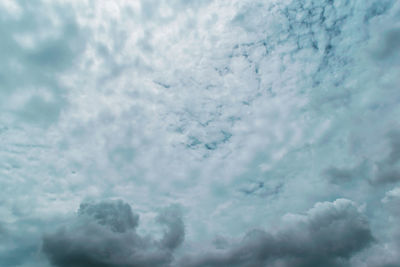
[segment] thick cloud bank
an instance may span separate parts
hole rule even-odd
[[[180,213],[177,207],[171,207],[163,211],[159,216],[158,221],[166,226],[167,230],[161,240],[156,240],[149,236],[142,237],[136,233],[139,217],[132,212],[131,208],[128,204],[120,202],[105,202],[96,204],[90,203],[81,204],[76,220],[73,225],[69,225],[60,229],[54,233],[45,235],[43,239],[43,251],[54,266],[65,267],[87,267],[91,266],[106,267],[122,266],[126,267],[143,266],[166,266],[170,264],[173,259],[172,255],[173,251],[183,242],[184,236],[184,227]]]
[[[175,205],[163,210],[157,218],[158,222],[165,225],[167,229],[161,239],[157,240],[149,236],[142,237],[135,232],[138,225],[138,216],[133,213],[129,205],[121,202],[89,203],[81,204],[77,217],[73,224],[62,228],[54,233],[45,235],[43,239],[43,251],[54,266],[64,267],[111,266],[241,266],[348,266],[349,259],[372,243],[373,239],[369,224],[356,205],[351,201],[344,199],[339,199],[333,202],[318,203],[311,209],[304,214],[287,214],[277,229],[266,230],[253,230],[249,232],[239,241],[227,242],[218,248],[200,248],[193,254],[181,254],[180,258],[174,257],[174,250],[184,241],[184,226],[179,209]]]
[[[332,203],[330,202],[318,203],[304,215],[290,214],[286,216],[283,226],[278,230],[271,233],[266,231],[256,230],[250,232],[239,242],[230,245],[226,248],[193,256],[186,259],[181,265],[186,266],[290,266],[348,266],[348,259],[374,241],[366,219],[350,200],[340,199]]]

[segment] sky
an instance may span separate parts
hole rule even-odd
[[[31,0],[1,0],[0,8],[0,267],[137,267],[141,266],[212,267],[220,266],[271,267],[392,267],[400,265],[400,2],[394,0]]]

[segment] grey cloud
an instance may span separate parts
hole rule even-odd
[[[373,239],[368,223],[352,201],[341,199],[331,202],[318,203],[304,215],[296,214],[288,214],[281,229],[276,232],[272,232],[261,230],[253,230],[248,232],[241,242],[229,244],[226,240],[223,246],[208,252],[201,252],[181,258],[178,262],[174,262],[174,251],[184,240],[184,224],[179,206],[171,206],[161,211],[156,221],[167,227],[161,240],[157,240],[149,236],[143,237],[137,234],[135,230],[138,225],[138,215],[134,214],[129,205],[120,201],[113,202],[85,203],[81,204],[75,223],[67,227],[60,228],[57,232],[45,235],[43,239],[43,252],[49,259],[53,266],[64,267],[76,267],[97,266],[101,267],[132,266],[267,266],[347,266],[349,259],[371,243]]]
[[[76,220],[74,224],[60,229],[56,233],[46,234],[43,238],[43,252],[54,266],[63,267],[85,267],[89,266],[108,267],[125,266],[123,267],[144,266],[169,266],[173,259],[173,250],[179,246],[184,238],[184,226],[178,206],[170,207],[161,212],[158,218],[159,223],[167,225],[167,229],[161,241],[149,236],[143,237],[136,233],[135,229],[138,225],[138,215],[134,214],[128,204],[119,201],[117,202],[83,203],[80,207]]]
[[[398,131],[393,131],[388,134],[388,135],[390,143],[391,151],[389,156],[388,157],[387,161],[389,164],[393,164],[397,163],[400,159],[400,132]]]
[[[333,167],[332,167],[325,170],[325,174],[329,177],[331,181],[335,183],[338,180],[350,180],[354,175],[354,170],[352,169],[344,168],[344,169]]]
[[[41,260],[38,254],[40,247],[40,228],[44,226],[39,224],[42,222],[35,220],[27,220],[19,220],[19,226],[15,227],[12,223],[6,222],[0,222],[0,249],[1,253],[0,260],[0,266],[5,267],[25,266],[26,262],[36,262]],[[44,264],[38,266],[48,266]],[[36,266],[35,264],[30,266]]]
[[[366,13],[364,17],[364,21],[368,22],[368,21],[377,16],[383,15],[384,14],[393,6],[394,2],[393,0],[383,0],[381,1],[377,1],[372,3],[366,11]]]
[[[386,59],[390,57],[391,56],[396,56],[396,51],[397,53],[400,47],[400,28],[394,28],[385,32],[382,42],[382,46],[380,50],[376,55],[378,58],[382,59]]]
[[[381,184],[394,183],[400,181],[400,132],[396,131],[392,131],[387,135],[390,151],[389,155],[381,161],[376,163],[376,171],[374,175],[370,180],[371,184]]]
[[[215,240],[216,249],[189,257],[186,263],[199,266],[285,265],[290,266],[346,265],[349,258],[372,241],[369,228],[360,222],[365,220],[355,209],[345,215],[337,204],[325,205],[318,218],[308,214],[291,224],[285,223],[278,233],[262,230],[249,232],[241,243],[231,243],[229,235],[238,230],[244,236],[248,226],[273,219],[288,210],[297,211],[319,199],[331,199],[341,196],[351,196],[368,205],[368,219],[378,232],[381,225],[395,225],[381,214],[380,206],[374,206],[385,188],[353,186],[361,178],[386,186],[399,181],[400,146],[392,141],[392,154],[380,155],[381,134],[397,121],[399,90],[384,90],[397,83],[398,70],[393,64],[398,46],[398,34],[392,14],[394,0],[365,0],[213,1],[210,6],[202,6],[210,1],[64,1],[11,1],[21,7],[21,17],[0,13],[0,104],[1,178],[2,198],[8,201],[0,213],[12,231],[25,234],[18,242],[12,234],[5,242],[6,250],[1,250],[2,266],[16,266],[26,260],[28,239],[40,246],[41,232],[49,232],[43,238],[43,252],[55,266],[157,266],[174,265],[178,253],[184,253],[211,232],[228,237]],[[80,198],[86,196],[128,198],[144,211],[174,199],[188,205],[187,231],[178,210],[172,207],[161,212],[157,220],[165,234],[160,238],[139,235],[139,216],[124,202],[83,203],[75,221],[55,233],[38,223],[36,239],[24,233],[32,231],[32,224],[21,224],[21,218],[28,215],[46,221],[51,217],[70,212]],[[368,48],[375,37],[379,43],[376,53],[380,61],[370,62]],[[192,239],[181,251],[177,249],[183,243],[185,230]],[[321,179],[321,171],[331,183],[343,185],[329,187]],[[347,149],[351,138],[358,140],[357,148]],[[15,203],[19,203],[22,212],[8,212]],[[37,126],[54,126],[49,129],[36,129]],[[344,229],[350,229],[346,239]]]
[[[157,221],[161,224],[167,226],[162,240],[161,241],[163,247],[171,249],[175,249],[183,242],[184,238],[184,223],[182,219],[182,215],[179,206],[172,206],[166,209],[161,212],[157,218]]]
[[[60,114],[67,104],[65,96],[67,91],[65,87],[59,80],[59,75],[73,67],[78,57],[85,47],[86,39],[76,20],[73,9],[68,4],[53,3],[49,5],[37,0],[33,1],[15,1],[21,10],[21,15],[17,17],[10,17],[6,10],[0,10],[0,32],[2,39],[0,46],[0,55],[2,59],[0,66],[0,109],[2,113],[9,114],[20,123],[22,122],[42,126],[47,126],[57,121]],[[5,101],[5,99],[17,99],[26,97],[26,100],[16,105],[11,101]],[[57,17],[58,22],[54,21],[53,17]]]
[[[352,201],[340,199],[333,202],[318,203],[304,215],[292,215],[288,217],[289,220],[281,230],[275,233],[259,230],[255,230],[248,232],[241,242],[231,245],[229,249],[217,250],[195,256],[189,256],[182,261],[181,266],[300,266],[347,266],[350,258],[371,243],[373,239],[367,220],[358,210]]]
[[[386,136],[386,140],[388,144],[388,149],[389,153],[381,160],[373,162],[364,159],[360,164],[352,167],[336,167],[332,166],[324,170],[322,173],[331,183],[336,184],[353,183],[364,180],[369,182],[372,185],[379,185],[395,183],[400,181],[400,132],[396,131],[391,131]]]
[[[118,201],[119,202],[114,202],[88,203],[82,203],[78,212],[79,216],[86,216],[102,225],[110,227],[113,231],[123,233],[130,229],[134,229],[137,227],[139,220],[139,216],[133,213],[129,204]]]
[[[32,246],[28,247],[23,247],[12,250],[7,252],[0,260],[1,267],[2,266],[19,266],[22,264],[35,252],[36,248],[35,246]]]
[[[389,210],[392,215],[400,218],[400,187],[397,187],[387,192],[382,200],[382,202],[387,210]]]
[[[347,167],[342,168],[336,167],[330,167],[324,170],[323,173],[331,183],[336,184],[348,183],[360,180],[361,179],[367,179],[369,176],[370,167],[368,162],[367,161],[363,161],[362,163],[354,167],[346,168]]]
[[[375,266],[389,267],[400,266],[400,228],[397,222],[400,218],[400,187],[396,187],[386,192],[385,196],[381,200],[381,206],[380,204],[381,211],[380,216],[384,219],[387,215],[389,220],[381,223],[382,229],[379,229],[385,231],[386,235],[379,237],[379,241],[358,256],[358,261],[354,261],[354,266],[358,266],[377,267]]]
[[[37,250],[37,248],[36,244],[30,244],[26,245],[22,245],[19,247],[12,249],[7,249],[7,253],[4,253],[0,259],[0,265],[5,267],[8,266],[20,266],[35,254]]]
[[[372,180],[371,181],[372,184],[379,184],[394,183],[399,181],[400,179],[400,171],[389,166],[381,164],[378,164],[378,168],[379,170],[377,176]]]

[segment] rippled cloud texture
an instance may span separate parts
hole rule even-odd
[[[0,6],[0,266],[41,267],[224,266],[362,266],[367,267],[400,265],[400,21],[400,2],[395,0],[228,0],[198,0],[77,1],[71,0],[1,0]]]

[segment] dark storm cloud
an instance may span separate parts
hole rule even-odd
[[[216,250],[199,255],[187,257],[181,262],[181,266],[200,266],[204,267],[221,266],[323,266],[346,266],[350,258],[373,241],[372,235],[366,220],[360,213],[352,202],[348,200],[341,199],[331,203],[319,203],[305,215],[294,215],[281,230],[276,233],[271,233],[261,230],[255,230],[248,232],[242,241],[232,245],[227,249]]]
[[[73,225],[59,229],[57,232],[45,235],[43,239],[43,251],[53,265],[60,267],[85,267],[89,266],[104,267],[111,267],[122,266],[126,267],[147,266],[169,266],[173,259],[173,250],[181,244],[184,238],[184,227],[179,208],[174,206],[166,209],[161,212],[158,218],[159,223],[165,225],[167,230],[161,240],[157,240],[149,236],[143,237],[137,234],[135,230],[138,225],[139,216],[132,212],[131,208],[127,203],[120,202],[83,203],[80,207],[76,221]]]

